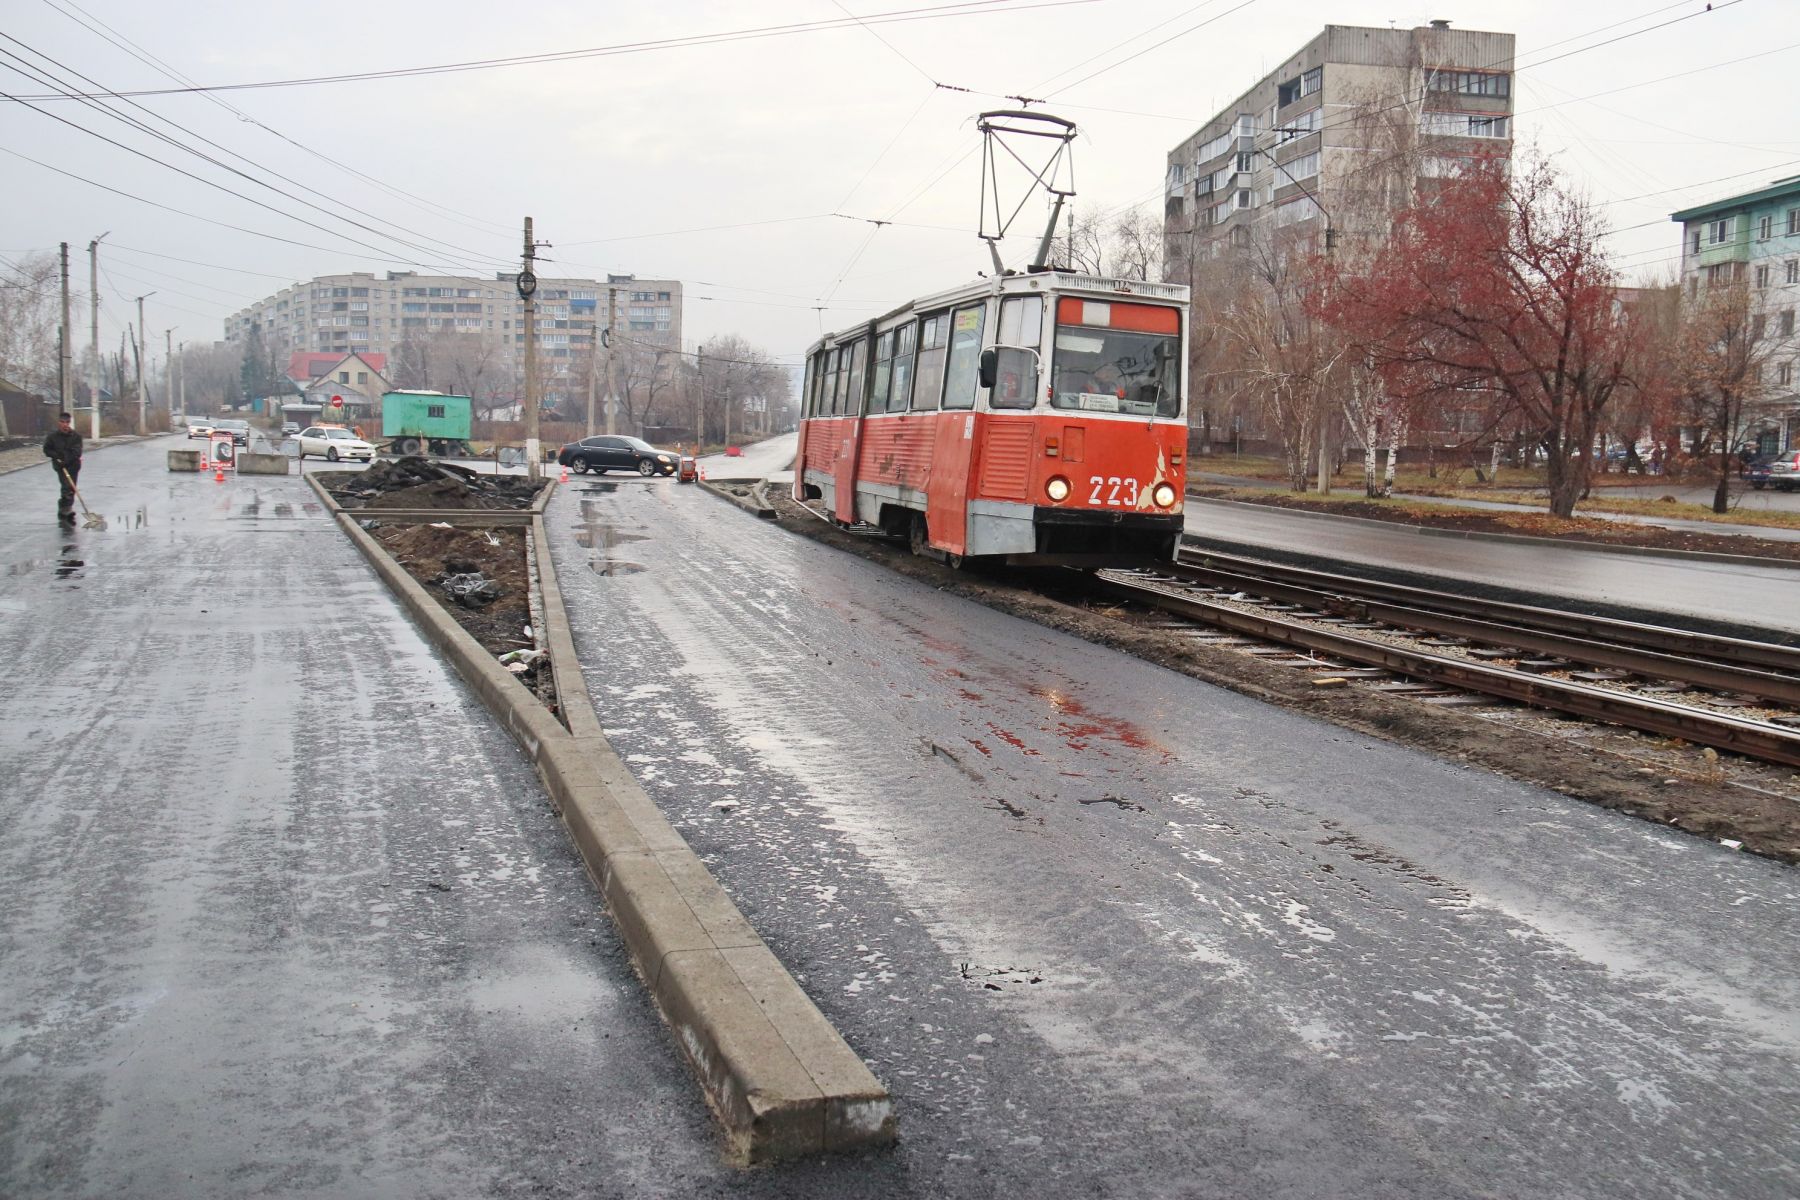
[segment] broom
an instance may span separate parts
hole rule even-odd
[[[56,467],[80,504],[84,517],[84,526],[91,530],[104,530],[108,527],[104,517],[89,510],[74,481],[60,463],[55,463]]]

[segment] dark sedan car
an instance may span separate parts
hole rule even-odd
[[[1785,492],[1800,489],[1800,450],[1791,450],[1778,456],[1757,459],[1749,464],[1744,471],[1744,477],[1752,489],[1760,490],[1769,485]]]
[[[679,456],[676,452],[661,450],[638,438],[613,435],[599,435],[563,445],[559,451],[557,461],[581,474],[590,470],[601,473],[611,470],[630,470],[644,476],[671,475],[677,471]]]
[[[247,421],[239,419],[222,419],[213,421],[210,429],[214,434],[228,432],[232,435],[234,444],[241,446],[248,446],[251,432],[251,427]]]

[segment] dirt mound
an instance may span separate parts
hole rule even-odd
[[[416,457],[380,461],[362,473],[343,476],[329,487],[345,509],[527,509],[547,481],[515,476],[485,475],[457,466]]]

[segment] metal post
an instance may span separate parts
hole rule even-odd
[[[67,413],[73,409],[73,361],[71,343],[71,332],[68,243],[60,243],[61,315],[59,358],[59,374],[61,411]]]
[[[169,409],[171,416],[171,432],[173,432],[174,384],[176,368],[173,351],[172,327],[165,330],[165,406]]]
[[[101,354],[98,343],[98,285],[97,254],[99,242],[108,234],[104,233],[90,241],[88,248],[90,256],[90,324],[91,347],[90,378],[92,413],[91,436],[97,440],[101,436],[101,407],[100,394],[102,389],[101,368]]]
[[[525,367],[525,387],[524,410],[527,469],[528,477],[534,480],[540,478],[539,382],[537,364],[536,329],[535,273],[532,269],[535,253],[532,218],[527,216],[524,221],[523,269],[519,281],[519,289],[524,305]]]
[[[607,336],[604,342],[606,349],[606,396],[605,427],[607,435],[612,435],[616,432],[615,425],[616,394],[614,362],[614,354],[611,344],[612,333],[615,323],[616,301],[616,287],[608,286],[608,299]]]
[[[148,435],[148,402],[144,379],[143,365],[145,332],[143,307],[144,301],[150,293],[136,298],[139,320],[133,333],[134,355],[138,396],[138,412],[137,433],[141,436]]]

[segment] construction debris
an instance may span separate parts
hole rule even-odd
[[[381,460],[360,473],[343,475],[329,487],[345,509],[528,509],[546,480],[531,480],[522,476],[482,474],[459,466],[418,457],[407,457],[396,460]]]

